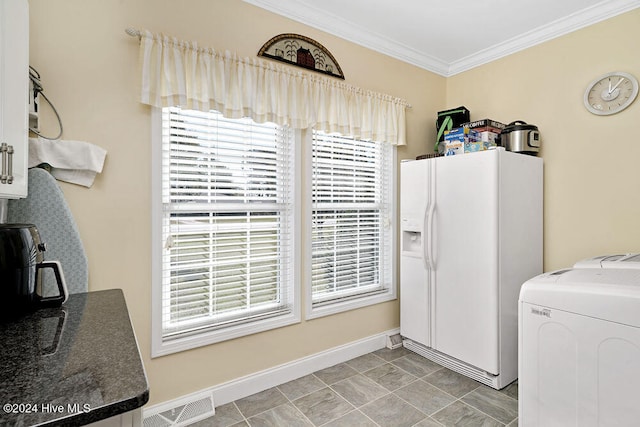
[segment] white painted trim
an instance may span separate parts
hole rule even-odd
[[[483,50],[451,63],[446,77],[460,73],[528,48],[570,33],[613,17],[631,10],[640,7],[640,0],[612,0],[610,1],[602,2],[573,15],[560,19]]]
[[[603,1],[591,7],[538,28],[511,39],[450,63],[411,48],[354,23],[303,2],[292,0],[244,0],[245,2],[329,33],[346,40],[443,76],[448,77],[490,62],[541,43],[640,7],[640,0],[611,0]]]
[[[326,305],[313,308],[311,304],[307,304],[307,309],[305,319],[310,320],[336,314],[385,302],[394,300],[397,298],[394,285],[392,285],[386,292],[370,296],[356,297],[352,300],[342,301],[343,302],[330,303]]]
[[[307,220],[304,225],[305,244],[304,248],[305,270],[304,274],[305,312],[305,319],[310,320],[390,301],[397,299],[398,294],[396,281],[397,275],[398,232],[397,223],[397,208],[398,200],[396,191],[398,175],[397,146],[392,146],[391,173],[389,186],[391,193],[391,244],[391,283],[385,292],[372,295],[365,295],[342,301],[338,301],[313,308],[312,283],[312,275],[311,271],[312,261],[312,223],[311,219],[312,205],[312,142],[313,134],[311,129],[302,133],[300,141],[305,147],[304,159],[305,177],[305,198],[304,203]]]
[[[368,28],[363,27],[346,20],[339,16],[329,13],[322,9],[314,7],[307,3],[300,3],[293,0],[243,0],[246,2],[304,24],[313,27],[351,42],[438,74],[446,76],[449,69],[448,63],[435,57],[430,56],[375,32]]]
[[[312,373],[386,347],[387,337],[400,333],[398,328],[367,337],[350,343],[329,349],[318,353],[236,379],[189,394],[188,396],[197,395],[201,393],[212,393],[216,406],[220,406],[251,395],[302,377]],[[172,407],[173,403],[183,401],[185,396],[144,408],[144,416],[157,412],[157,408]]]
[[[155,284],[162,284],[162,183],[160,178],[162,169],[162,152],[160,148],[162,144],[162,116],[161,109],[153,107],[151,117],[151,151],[150,155],[151,161],[151,264],[152,268],[151,287],[151,299],[152,303],[151,312],[151,357],[155,357],[162,352],[162,287]]]
[[[293,147],[292,157],[294,162],[292,230],[294,234],[292,251],[293,277],[291,283],[290,293],[293,301],[291,313],[228,327],[212,331],[192,335],[165,342],[162,337],[162,250],[163,246],[162,235],[163,212],[162,207],[162,109],[153,107],[152,111],[151,124],[151,212],[152,298],[152,322],[151,357],[154,358],[264,331],[295,324],[301,321],[300,269],[301,259],[301,177],[301,150],[298,143],[300,131],[292,131]]]

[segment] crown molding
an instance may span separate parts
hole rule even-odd
[[[547,41],[640,7],[640,0],[604,0],[593,6],[520,35],[450,63],[416,50],[373,31],[348,21],[339,16],[327,12],[314,6],[302,5],[294,0],[243,0],[245,2],[291,19],[354,43],[432,72],[447,77],[452,76]]]
[[[296,21],[338,37],[402,61],[441,75],[447,75],[450,64],[437,58],[425,54],[395,41],[380,34],[346,20],[340,16],[332,14],[314,6],[302,5],[294,0],[242,0],[245,2]]]
[[[520,51],[589,26],[640,7],[640,0],[615,0],[611,1],[604,1],[567,17],[557,20],[528,32],[500,43],[451,63],[447,73],[447,77],[460,73]]]

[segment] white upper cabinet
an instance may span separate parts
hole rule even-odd
[[[28,129],[28,89],[29,41],[29,14],[27,0],[1,0],[0,5],[0,185],[0,198],[22,198],[27,196]]]

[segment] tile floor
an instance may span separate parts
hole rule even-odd
[[[216,408],[216,415],[194,425],[199,427],[258,426],[290,427],[301,426],[389,427],[402,426],[428,427],[433,426],[517,426],[517,382],[499,391],[493,389],[443,367],[401,347],[395,350],[383,349],[319,371],[301,378]]]

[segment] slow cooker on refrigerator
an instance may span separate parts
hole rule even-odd
[[[508,151],[516,152],[524,154],[537,155],[541,146],[541,139],[537,126],[525,122],[520,120],[518,120],[508,124],[500,133],[500,145]]]

